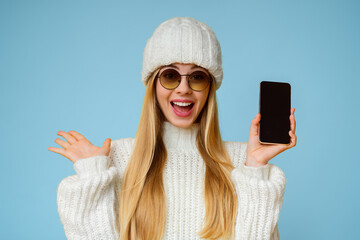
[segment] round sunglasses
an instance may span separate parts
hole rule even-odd
[[[211,78],[209,75],[202,71],[194,71],[193,73],[186,75],[188,74],[181,75],[177,70],[173,69],[166,69],[160,74],[161,75],[156,77],[160,79],[160,81],[161,85],[165,88],[169,90],[172,90],[176,88],[180,85],[181,81],[181,76],[188,76],[187,79],[188,84],[191,89],[195,91],[201,91],[207,88],[210,82],[211,82]]]

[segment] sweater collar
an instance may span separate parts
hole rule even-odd
[[[194,123],[188,128],[183,128],[177,127],[173,125],[169,122],[168,121],[164,121],[163,126],[163,140],[165,145],[167,149],[177,149],[190,150],[188,149],[196,150],[196,139],[197,133],[199,129],[199,123]]]

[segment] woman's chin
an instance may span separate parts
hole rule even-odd
[[[192,119],[173,119],[169,120],[170,123],[175,126],[181,128],[188,128],[194,123],[195,119],[191,118]]]

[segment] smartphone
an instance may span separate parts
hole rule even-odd
[[[291,84],[284,82],[263,81],[260,83],[259,106],[259,110],[261,117],[259,128],[259,142],[265,144],[290,144],[290,138],[289,134],[290,128],[290,119],[289,119],[291,111]]]

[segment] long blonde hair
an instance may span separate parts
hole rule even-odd
[[[119,199],[119,232],[120,240],[147,239],[162,239],[165,226],[166,213],[165,194],[163,183],[163,172],[167,158],[167,152],[162,137],[162,126],[165,119],[156,98],[156,79],[159,69],[157,69],[150,77],[147,83],[139,125],[136,135],[134,148],[123,177]],[[205,182],[205,208],[206,212],[204,228],[198,233],[201,238],[210,239],[233,239],[238,203],[234,185],[231,179],[231,172],[234,168],[221,139],[218,121],[218,114],[216,96],[215,81],[212,81],[207,101],[198,118],[200,122],[196,140],[197,147],[206,165]]]

